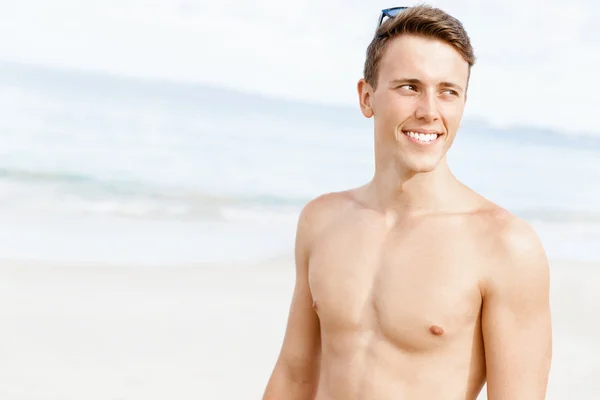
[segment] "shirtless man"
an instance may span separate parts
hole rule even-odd
[[[341,192],[328,193],[311,200],[300,213],[295,243],[296,283],[281,351],[265,391],[264,400],[451,400],[476,399],[487,379],[488,400],[544,400],[552,349],[548,261],[537,235],[527,223],[458,182],[449,169],[445,156],[457,133],[467,98],[467,86],[474,59],[471,43],[460,22],[437,9],[423,6],[409,8],[381,24],[368,50],[364,78],[358,82],[359,105],[365,117],[374,119],[375,173],[366,185]]]

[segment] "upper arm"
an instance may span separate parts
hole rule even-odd
[[[544,400],[552,355],[552,346],[551,317],[549,299],[549,270],[547,258],[538,237],[530,226],[522,220],[514,219],[502,233],[496,249],[499,263],[493,267],[483,291],[482,330],[484,341],[487,375],[488,400]]]
[[[283,367],[290,373],[295,380],[302,381],[309,381],[315,379],[318,373],[320,349],[320,325],[318,317],[313,307],[313,300],[308,281],[308,269],[310,244],[315,227],[318,223],[317,206],[313,201],[306,206],[300,214],[297,227],[295,245],[295,283],[283,343],[278,362]]]

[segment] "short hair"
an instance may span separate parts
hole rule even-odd
[[[439,40],[452,46],[463,58],[469,65],[469,75],[476,58],[469,37],[460,21],[441,10],[427,5],[421,5],[407,8],[394,17],[387,20],[379,26],[373,39],[367,49],[364,67],[364,79],[376,90],[380,62],[390,41],[402,35],[414,35]]]

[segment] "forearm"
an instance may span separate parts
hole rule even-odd
[[[263,400],[313,400],[316,393],[317,385],[317,380],[309,374],[294,374],[286,368],[278,364],[274,370],[267,385],[263,398]]]

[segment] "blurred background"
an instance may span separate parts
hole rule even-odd
[[[361,117],[355,88],[381,8],[403,5],[380,1],[330,0],[283,1],[103,0],[0,0],[0,235],[6,302],[31,304],[7,309],[4,315],[16,325],[4,350],[11,361],[0,372],[0,393],[7,398],[96,398],[42,379],[49,369],[27,375],[42,353],[47,355],[45,367],[55,370],[65,355],[97,351],[86,336],[75,336],[92,347],[71,354],[65,338],[74,326],[38,319],[57,314],[92,318],[78,288],[82,285],[102,299],[114,286],[99,286],[97,271],[84,277],[73,271],[44,275],[48,283],[33,287],[30,278],[44,272],[44,266],[111,266],[134,272],[129,275],[111,272],[122,283],[119,300],[133,302],[130,292],[139,294],[130,315],[143,315],[166,274],[140,288],[144,267],[184,266],[213,273],[183,271],[169,289],[177,294],[186,285],[188,305],[184,306],[162,290],[163,312],[152,323],[161,324],[174,311],[163,304],[187,307],[181,321],[195,320],[195,334],[206,334],[209,317],[236,312],[249,301],[230,280],[215,278],[222,270],[260,280],[262,272],[241,272],[245,266],[288,260],[283,278],[259,285],[265,297],[256,300],[270,334],[256,330],[245,336],[247,347],[263,343],[265,355],[257,368],[257,353],[240,361],[240,353],[209,353],[188,341],[198,358],[181,362],[197,372],[177,399],[196,393],[195,398],[258,398],[277,353],[292,287],[289,263],[298,212],[313,196],[364,184],[373,174],[372,121]],[[494,3],[469,0],[443,0],[432,3],[464,22],[478,58],[472,74],[463,126],[448,157],[452,170],[467,185],[531,223],[538,232],[552,261],[585,264],[585,278],[579,273],[568,294],[587,296],[584,303],[559,303],[570,316],[598,309],[597,289],[600,235],[600,126],[598,122],[600,83],[600,4],[591,0],[511,0]],[[143,374],[124,382],[110,360],[106,369],[86,377],[93,386],[95,377],[114,375],[104,394],[116,399],[143,398],[160,393]],[[219,385],[225,369],[233,363],[255,370],[237,397]],[[15,349],[31,349],[37,338],[23,342],[23,333],[53,328],[62,350],[48,355],[49,342],[25,358]],[[552,399],[575,382],[591,382],[593,360],[586,358],[580,373],[557,377]],[[199,296],[211,290],[211,296],[242,296],[227,309],[195,310]],[[562,350],[571,357],[581,338],[565,335]],[[65,383],[81,366],[61,364]],[[102,309],[106,318],[123,305],[116,300]],[[137,331],[118,350],[123,358],[138,335]],[[278,309],[270,323],[264,307],[276,302]],[[184,284],[191,279],[204,285],[201,291]],[[178,341],[165,332],[164,344]],[[189,383],[204,375],[203,385]],[[73,300],[81,307],[72,312]],[[43,308],[49,302],[58,308]],[[567,364],[558,371],[569,372]]]
[[[297,211],[315,195],[364,183],[373,174],[372,121],[363,118],[357,106],[356,83],[361,76],[364,54],[384,2],[330,1],[274,2],[145,1],[26,1],[0,3],[0,103],[4,111],[0,123],[1,240],[6,244],[5,257],[50,258],[115,262],[229,262],[231,258],[261,258],[287,251],[291,245]],[[600,56],[599,5],[584,0],[572,2],[510,1],[492,4],[469,1],[441,1],[434,4],[457,16],[469,31],[478,59],[473,73],[463,129],[448,159],[456,174],[474,189],[538,225],[551,253],[560,257],[599,258],[594,246],[600,238],[600,129],[597,122]]]

